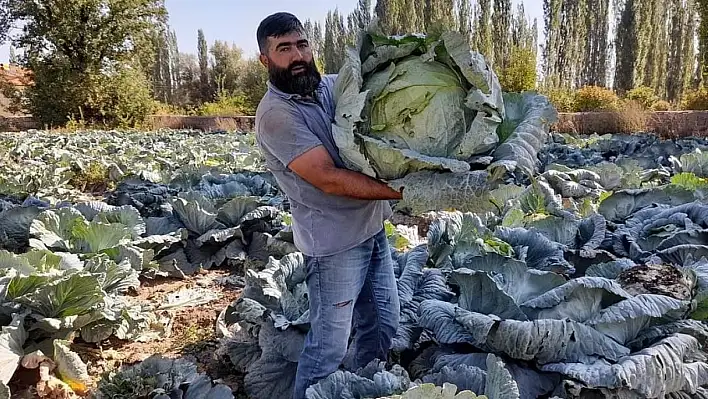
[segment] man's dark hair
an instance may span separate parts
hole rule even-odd
[[[284,12],[279,12],[266,17],[260,24],[257,30],[257,39],[260,51],[263,55],[266,53],[268,37],[279,37],[294,32],[304,32],[304,27],[297,17],[290,13]]]

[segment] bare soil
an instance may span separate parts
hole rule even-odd
[[[141,279],[141,286],[135,299],[153,304],[161,303],[167,295],[185,288],[205,288],[219,294],[220,298],[200,306],[176,308],[168,311],[172,317],[171,333],[166,338],[149,342],[122,341],[114,337],[100,344],[86,343],[76,336],[71,347],[87,365],[89,373],[96,384],[103,374],[117,369],[124,365],[134,364],[156,354],[172,358],[183,357],[195,363],[199,372],[208,374],[211,378],[227,385],[234,391],[235,398],[241,397],[243,376],[238,374],[231,366],[228,358],[219,358],[216,353],[218,344],[215,327],[219,313],[240,296],[242,289],[220,283],[219,278],[230,276],[231,272],[223,270],[208,270],[183,280],[172,278]],[[11,383],[13,398],[29,398],[27,388],[33,387],[39,379],[37,370],[30,370],[19,368]]]

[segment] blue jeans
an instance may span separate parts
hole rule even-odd
[[[391,254],[384,230],[356,247],[339,254],[323,257],[305,257],[307,270],[307,284],[309,292],[310,320],[311,326],[306,338],[304,348],[299,360],[295,382],[294,399],[304,399],[307,387],[326,377],[338,369],[347,353],[352,326],[355,332],[352,342],[354,368],[364,367],[374,359],[386,360],[392,339],[398,327],[399,317],[399,301]]]

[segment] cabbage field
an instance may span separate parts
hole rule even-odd
[[[648,134],[576,136],[549,133],[557,113],[544,97],[534,93],[502,94],[494,74],[450,32],[436,39],[416,37],[384,38],[370,34],[351,52],[337,82],[337,114],[332,131],[348,166],[405,188],[403,200],[393,204],[397,214],[385,225],[394,260],[401,307],[400,324],[387,359],[377,359],[361,370],[352,370],[347,356],[341,369],[307,390],[308,399],[363,398],[708,398],[708,200],[708,140],[697,138],[664,140]],[[288,201],[264,167],[252,133],[159,130],[153,132],[107,131],[0,133],[0,319],[0,397],[101,398],[267,399],[290,398],[298,359],[309,325],[304,260],[293,243]],[[442,106],[449,115],[432,125],[414,116],[423,111],[434,115]],[[417,83],[422,69],[437,77],[434,85]],[[191,341],[191,350],[160,345],[174,341]],[[388,107],[413,117],[400,121],[385,112]],[[120,355],[130,347],[143,355],[139,360]],[[444,122],[448,133],[434,132]]]

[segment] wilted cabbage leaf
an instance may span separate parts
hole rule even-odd
[[[534,360],[541,364],[557,362],[561,359],[575,359],[582,362],[598,357],[616,360],[629,353],[629,350],[588,326],[573,321],[544,319],[531,321],[501,320],[493,315],[485,315],[468,311],[449,303],[438,301],[424,301],[421,305],[421,325],[425,328],[431,330],[439,342],[446,344],[467,343],[486,351],[504,353],[515,359],[526,360]],[[547,340],[551,342],[567,342],[565,346],[545,345]]]
[[[357,398],[376,398],[398,394],[405,392],[410,387],[410,380],[407,372],[399,365],[394,365],[389,371],[385,367],[385,363],[375,359],[366,366],[358,370],[354,373],[342,370],[336,372],[306,389],[306,399]]]
[[[203,398],[218,399],[234,399],[230,388],[222,384],[214,384],[207,375],[198,373],[196,365],[182,358],[174,359],[165,358],[159,355],[153,355],[142,362],[111,372],[98,382],[98,388],[94,394],[97,399],[132,399],[138,397],[146,397],[151,394],[160,393],[165,397],[179,397],[185,399],[199,399]]]
[[[603,388],[608,390],[619,389],[628,389],[644,397],[661,397],[670,393],[683,391],[694,392],[700,387],[708,383],[708,365],[702,361],[694,361],[699,350],[697,339],[683,334],[675,334],[650,347],[620,359],[615,365],[600,361],[593,363],[561,363],[543,365],[542,370],[560,372],[582,382],[590,388]]]

